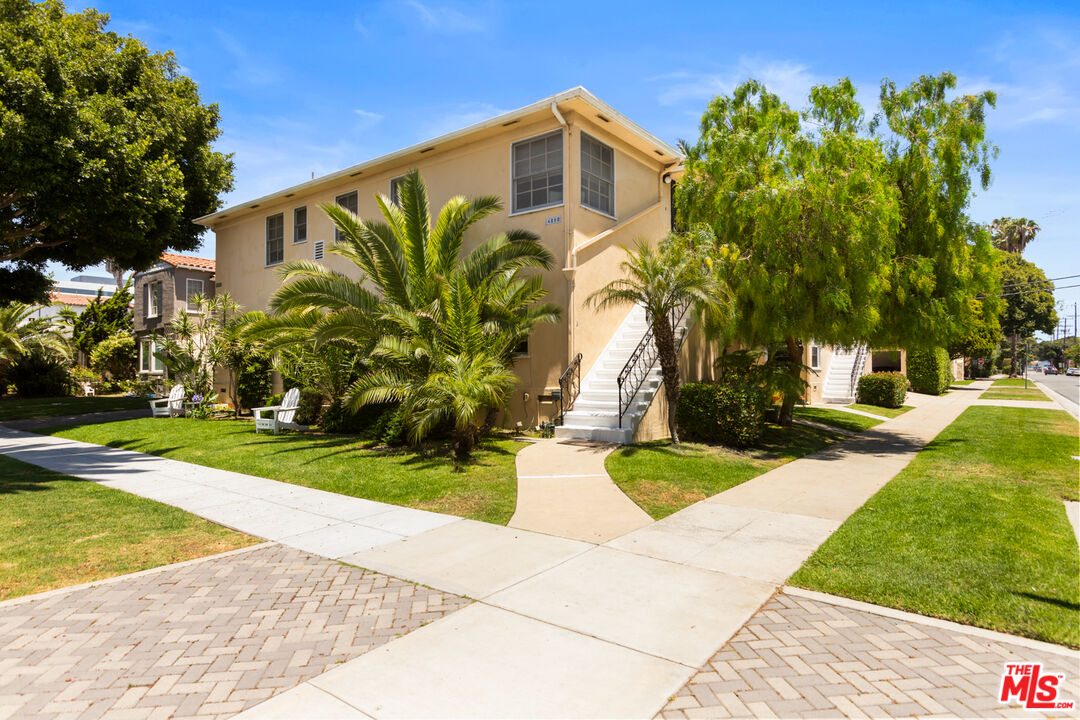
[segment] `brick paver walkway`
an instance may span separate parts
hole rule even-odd
[[[1033,712],[1005,706],[996,701],[1005,662],[1044,662],[1044,672],[1063,672],[1066,676],[1061,699],[1076,700],[1080,694],[1080,665],[1076,659],[950,630],[897,619],[781,593],[771,600],[691,679],[657,716],[662,718],[797,717],[994,717],[1039,716]]]
[[[0,717],[143,718],[229,716],[468,604],[463,598],[319,558],[278,544],[185,564],[69,592],[0,604]]]

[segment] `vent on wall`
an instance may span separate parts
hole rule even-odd
[[[313,247],[313,258],[315,261],[319,261],[323,259],[324,255],[324,245],[325,241],[321,240],[315,240]]]

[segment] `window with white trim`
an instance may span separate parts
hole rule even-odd
[[[358,194],[356,190],[352,192],[337,196],[335,199],[336,204],[352,212],[354,215],[358,213]],[[339,230],[335,227],[334,242],[341,242],[341,235]]]
[[[389,194],[388,196],[391,202],[395,205],[400,205],[400,190],[405,178],[401,176],[390,180],[389,185]]]
[[[541,136],[512,144],[512,212],[516,213],[556,206],[563,203],[563,135],[561,129]]]
[[[812,369],[820,369],[820,346],[813,344],[810,349],[810,365]]]
[[[143,287],[144,301],[144,318],[154,318],[160,316],[161,312],[162,292],[162,285],[161,281],[147,282]]]
[[[155,355],[156,349],[156,344],[154,340],[148,338],[142,340],[140,344],[140,366],[141,372],[150,373],[159,373],[164,372],[164,365],[160,358]]]
[[[201,307],[197,298],[203,295],[204,287],[204,281],[200,279],[194,279],[188,278],[186,282],[185,294],[187,307],[188,312],[201,312]]]
[[[293,243],[302,243],[307,241],[307,209],[305,205],[294,209],[293,214]]]
[[[266,265],[269,266],[282,263],[284,258],[284,222],[283,213],[279,213],[266,218]]]
[[[581,143],[581,202],[584,206],[610,216],[615,215],[614,192],[614,153],[612,148],[582,132],[580,137]]]

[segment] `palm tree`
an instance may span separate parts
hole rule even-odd
[[[533,233],[517,229],[494,235],[466,255],[463,251],[465,231],[502,208],[496,197],[450,198],[432,222],[425,187],[416,170],[407,174],[399,187],[399,204],[376,195],[383,220],[362,219],[334,203],[320,206],[338,228],[340,239],[329,251],[349,260],[361,271],[356,279],[313,262],[299,261],[286,264],[281,271],[285,281],[270,301],[271,319],[257,326],[259,333],[300,333],[320,343],[347,343],[370,356],[368,371],[346,393],[352,411],[367,403],[402,402],[413,441],[420,442],[435,426],[435,418],[453,419],[459,457],[465,456],[516,382],[508,370],[514,347],[539,323],[558,319],[559,309],[540,302],[545,294],[539,276],[523,274],[530,269],[549,269],[554,258]],[[462,310],[465,299],[475,307],[468,314]],[[431,378],[439,378],[446,383],[435,388]]]
[[[1029,243],[1033,241],[1041,228],[1035,221],[1025,218],[1016,218],[1004,217],[994,220],[989,226],[991,232],[994,246],[1001,250],[1012,253],[1021,254]]]
[[[22,355],[36,350],[56,353],[65,357],[69,356],[70,352],[67,341],[59,327],[50,318],[33,318],[36,306],[16,302],[0,308],[0,367],[6,366]]]
[[[726,302],[726,294],[705,269],[701,260],[676,236],[669,236],[655,249],[646,241],[638,240],[634,251],[626,249],[627,257],[620,265],[626,276],[611,282],[588,297],[586,303],[595,307],[597,311],[620,305],[640,305],[644,307],[651,327],[664,383],[668,414],[667,421],[672,443],[678,446],[679,442],[675,419],[678,407],[681,380],[678,365],[678,351],[672,318],[678,310],[691,305],[696,312],[708,309],[716,310]]]

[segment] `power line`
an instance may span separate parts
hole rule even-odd
[[[1003,291],[1005,289],[1027,285],[1052,282],[1056,280],[1060,280],[1071,279],[1080,277],[1080,275],[1074,275],[1070,276],[1064,276],[1056,278],[1051,278],[1043,280],[1029,281],[1028,282],[1004,284],[1002,287]]]
[[[996,295],[996,297],[1007,297],[1028,294],[1039,292],[1052,292],[1052,289],[1042,288],[1035,288],[1027,290]],[[1053,289],[1057,290],[1080,287],[1080,284],[1075,284],[1073,285],[1059,286]],[[987,297],[983,295],[981,299]]]

